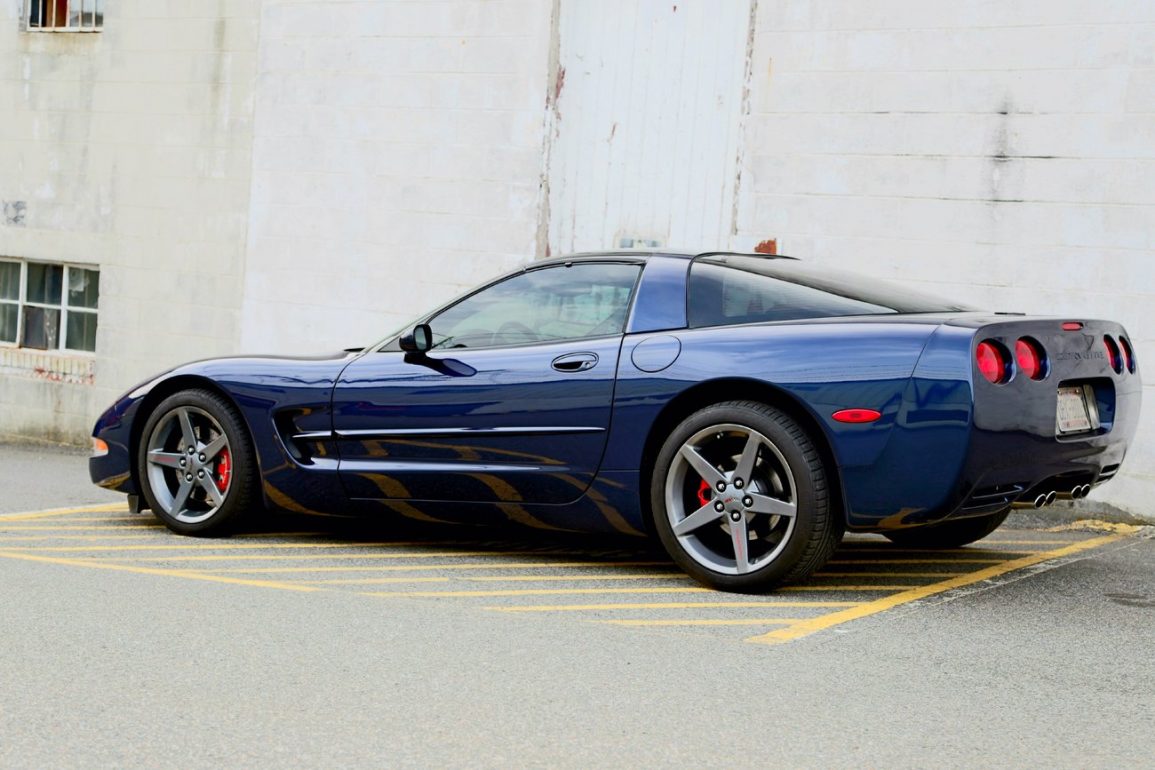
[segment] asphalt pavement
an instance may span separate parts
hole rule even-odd
[[[872,537],[850,537],[823,574],[792,591],[751,598],[699,590],[646,543],[503,530],[433,529],[383,522],[269,519],[228,540],[183,539],[123,509],[123,498],[88,485],[84,456],[73,451],[0,445],[0,768],[132,768],[406,766],[497,767],[976,767],[1155,767],[1155,541],[1143,530],[1017,520],[974,547],[938,554],[904,552]]]

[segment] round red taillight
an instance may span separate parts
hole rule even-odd
[[[983,341],[976,348],[976,360],[979,371],[989,382],[996,384],[1006,382],[1009,377],[1009,358],[1001,345],[991,341]]]
[[[1134,353],[1128,340],[1124,337],[1120,337],[1119,341],[1124,361],[1123,362],[1127,370],[1131,373],[1135,373],[1135,366]]]
[[[1115,341],[1110,335],[1104,336],[1104,345],[1106,349],[1108,361],[1112,369],[1117,373],[1122,373],[1123,369],[1123,365],[1122,358],[1119,347]]]
[[[1026,376],[1032,380],[1042,380],[1046,375],[1046,368],[1045,353],[1040,343],[1032,338],[1024,337],[1016,341],[1015,348],[1015,357],[1018,368]]]

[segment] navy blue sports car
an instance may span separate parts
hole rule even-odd
[[[427,520],[516,522],[538,528],[656,534],[675,562],[704,584],[731,591],[758,591],[807,576],[827,560],[845,530],[881,533],[896,543],[916,547],[954,547],[983,538],[1001,524],[1014,504],[1046,505],[1057,497],[1079,498],[1117,473],[1137,425],[1142,384],[1126,330],[1109,321],[980,312],[871,280],[819,271],[791,258],[725,253],[630,253],[578,255],[535,262],[465,295],[369,348],[323,358],[237,357],[180,366],[132,390],[103,414],[95,426],[91,476],[98,485],[128,493],[134,509],[150,509],[170,530],[189,535],[220,535],[255,507],[335,515],[377,510]]]

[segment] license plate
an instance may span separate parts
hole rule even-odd
[[[1088,393],[1089,386],[1067,386],[1058,388],[1057,415],[1056,423],[1058,432],[1062,434],[1088,431],[1098,427],[1097,408],[1093,411],[1087,400],[1093,398],[1093,393]]]

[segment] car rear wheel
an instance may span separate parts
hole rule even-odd
[[[707,586],[735,592],[760,592],[782,583],[803,579],[827,561],[843,533],[841,520],[831,508],[826,471],[819,454],[806,432],[789,415],[759,402],[737,401],[715,404],[691,415],[668,436],[659,454],[651,481],[655,528],[667,552],[687,573]]]
[[[256,465],[251,442],[239,415],[225,399],[210,391],[197,389],[179,392],[167,398],[154,410],[145,424],[138,454],[138,476],[145,501],[160,521],[175,532],[191,535],[217,535],[226,533],[256,500]]]
[[[969,544],[982,539],[994,532],[1006,520],[1010,509],[996,513],[952,521],[946,523],[882,533],[890,540],[897,545],[920,548],[953,548]]]

